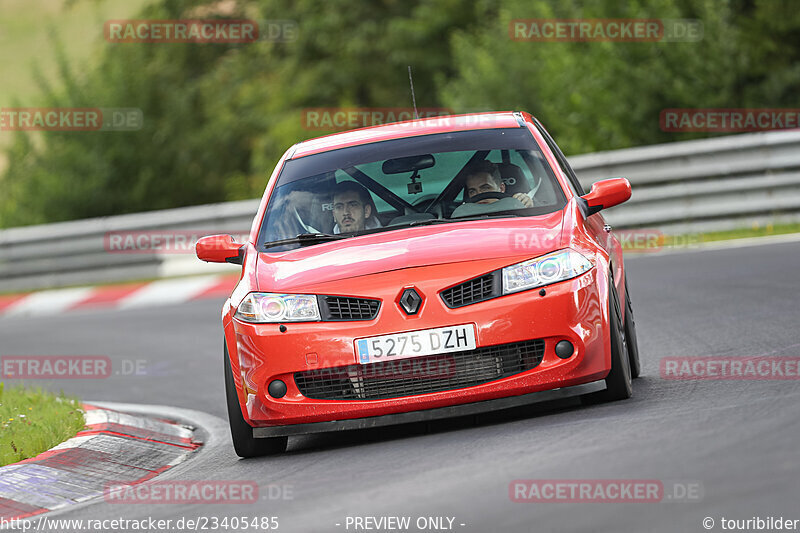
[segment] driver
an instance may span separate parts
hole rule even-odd
[[[359,183],[352,181],[344,181],[336,184],[333,197],[333,214],[336,224],[333,229],[333,233],[356,232],[368,229],[380,228],[381,224],[375,215],[375,206],[371,196],[367,189]]]
[[[471,167],[467,176],[465,184],[465,193],[467,198],[471,198],[480,194],[492,192],[504,193],[506,188],[500,175],[497,165],[487,160],[483,160]],[[512,196],[518,200],[526,207],[533,207],[533,201],[531,197],[524,193],[517,193]],[[476,202],[482,204],[494,203],[499,200],[496,198],[487,198]]]

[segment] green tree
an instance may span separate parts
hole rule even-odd
[[[522,109],[532,112],[545,124],[567,153],[580,153],[676,140],[679,136],[662,132],[658,124],[661,109],[675,107],[713,107],[732,106],[737,76],[741,70],[738,66],[739,30],[731,24],[732,10],[729,4],[714,0],[700,0],[690,3],[671,0],[656,0],[623,4],[609,0],[557,4],[519,0],[503,0],[494,27],[478,33],[458,32],[453,38],[458,74],[443,87],[443,102],[458,109]],[[660,19],[697,18],[704,23],[704,39],[700,42],[538,42],[514,41],[507,36],[511,20],[528,18],[586,19],[601,18],[656,18]]]
[[[489,7],[464,0],[410,1],[334,0],[330,1],[242,0],[226,11],[225,17],[296,20],[300,31],[297,41],[242,44],[105,44],[100,62],[87,72],[78,74],[62,57],[61,79],[51,87],[43,83],[42,105],[57,107],[136,107],[143,111],[144,127],[136,132],[45,132],[34,137],[20,133],[9,152],[9,168],[0,182],[5,193],[0,201],[0,225],[7,226],[108,215],[252,197],[262,193],[266,179],[281,153],[295,142],[324,133],[304,129],[301,119],[305,107],[361,106],[366,107],[408,106],[410,102],[406,65],[413,64],[420,106],[439,106],[437,84],[454,73],[447,35],[490,17]],[[213,14],[220,4],[211,1],[161,0],[147,8],[140,19],[175,19],[196,17],[199,8]]]
[[[475,0],[155,0],[139,18],[168,19],[221,17],[297,21],[298,37],[295,41],[240,44],[100,44],[99,60],[88,67],[74,67],[60,55],[61,75],[56,81],[42,84],[42,96],[24,106],[85,107],[132,107],[142,109],[144,126],[135,132],[45,132],[33,135],[20,133],[8,152],[9,166],[0,179],[0,227],[100,216],[260,196],[276,160],[292,144],[327,132],[308,130],[303,123],[303,109],[319,107],[403,107],[411,105],[406,66],[412,65],[419,107],[449,107],[458,112],[519,109],[530,111],[542,120],[566,152],[571,154],[694,138],[705,135],[665,133],[659,126],[659,113],[666,108],[729,107],[797,107],[800,79],[800,13],[789,0],[639,0],[623,4],[613,1]],[[527,18],[689,18],[703,21],[705,38],[699,42],[520,42],[509,39],[509,21]]]

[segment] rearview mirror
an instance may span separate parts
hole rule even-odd
[[[196,244],[196,254],[199,259],[208,262],[223,263],[225,262],[239,265],[243,264],[244,254],[244,245],[236,242],[231,235],[214,235],[200,238]]]
[[[613,178],[597,182],[593,184],[589,193],[581,197],[586,208],[587,217],[602,210],[622,203],[628,200],[631,196],[631,186],[628,180],[623,178]]]
[[[382,170],[384,174],[398,174],[410,172],[416,172],[420,170],[426,169],[434,166],[435,160],[433,154],[423,154],[425,155],[410,156],[386,160],[382,165]]]

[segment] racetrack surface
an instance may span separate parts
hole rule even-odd
[[[345,516],[412,516],[455,516],[454,530],[468,532],[505,531],[558,532],[584,531],[643,532],[704,531],[703,518],[715,518],[714,531],[721,531],[720,518],[780,517],[800,519],[797,503],[800,469],[800,388],[797,380],[680,381],[660,379],[659,360],[671,356],[799,356],[800,342],[797,338],[800,312],[799,244],[783,244],[626,258],[644,373],[634,384],[634,397],[627,401],[584,408],[575,400],[467,419],[291,439],[285,456],[238,461],[221,424],[213,424],[214,444],[171,474],[182,479],[255,480],[262,488],[262,502],[249,505],[114,505],[102,502],[59,513],[58,518],[171,518],[205,516],[278,516],[281,531],[345,531]],[[225,419],[219,301],[198,301],[177,306],[112,312],[76,312],[56,317],[0,319],[0,355],[108,355],[123,374],[138,360],[145,375],[117,375],[105,379],[44,381],[40,385],[90,399],[167,405],[198,410]],[[515,479],[658,479],[671,488],[673,482],[703,485],[703,498],[689,502],[629,503],[512,503],[508,485]],[[268,485],[291,486],[291,499],[268,499]]]

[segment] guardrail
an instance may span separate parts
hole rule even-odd
[[[606,212],[605,217],[615,228],[656,227],[668,234],[689,233],[734,229],[759,224],[796,222],[800,220],[800,129],[739,135],[710,139],[680,142],[574,156],[569,159],[587,192],[592,182],[612,176],[621,176],[629,179],[633,187],[633,196],[629,201]]]
[[[634,193],[630,201],[604,212],[607,219],[615,228],[651,227],[672,234],[719,230],[762,224],[800,221],[800,130],[738,135],[704,140],[680,142],[574,156],[569,160],[587,191],[594,181],[613,176],[624,176],[632,182]],[[199,262],[192,254],[144,253],[114,253],[109,248],[108,233],[169,229],[241,234],[249,232],[259,199],[19,228],[0,230],[0,293],[85,284],[105,283],[203,273],[238,270],[236,265],[212,265]]]
[[[110,246],[109,235],[127,232],[145,232],[162,229],[172,232],[180,230],[202,233],[248,233],[259,204],[258,199],[198,206],[9,229],[0,231],[0,293],[85,284],[94,284],[238,270],[236,265],[202,263],[191,253],[150,253],[138,250],[134,253],[119,253]]]

